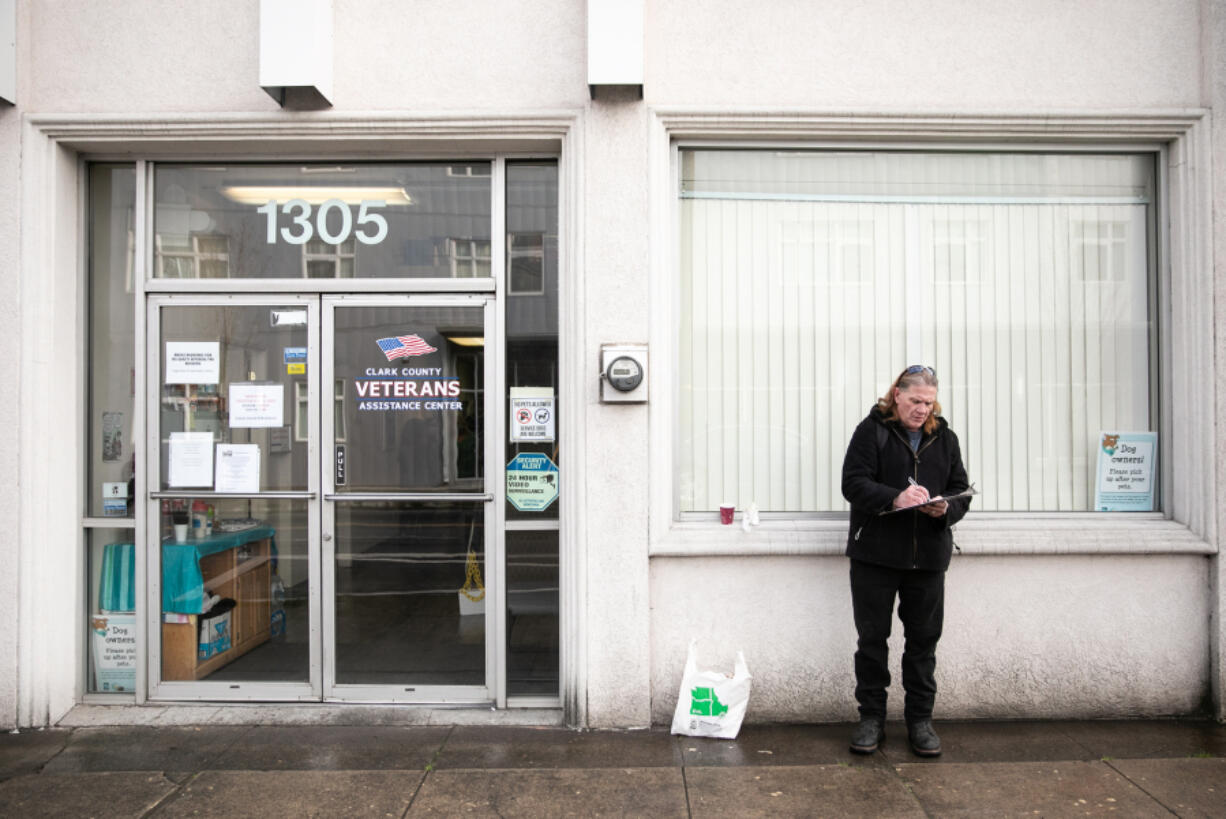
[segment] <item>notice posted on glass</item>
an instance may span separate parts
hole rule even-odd
[[[1153,511],[1154,490],[1154,471],[1157,449],[1156,432],[1100,432],[1098,439],[1098,453],[1095,509],[1099,511]]]

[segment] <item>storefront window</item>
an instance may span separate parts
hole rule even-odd
[[[507,691],[513,695],[557,696],[559,690],[559,665],[558,622],[559,600],[558,531],[509,531],[506,538],[507,630]]]
[[[841,462],[850,432],[904,366],[921,362],[937,369],[944,413],[959,434],[968,471],[982,493],[977,508],[1004,511],[1084,511],[1093,509],[1097,438],[1101,430],[1154,431],[1153,217],[1154,158],[1150,155],[683,150],[681,156],[679,511],[708,512],[729,501],[771,512],[826,512],[846,509],[840,490]]]
[[[459,165],[439,163],[410,164],[158,166],[155,173],[154,277],[168,278],[466,278],[490,276],[491,175],[488,161]]]
[[[89,407],[88,429],[90,441],[88,515],[94,517],[132,517],[132,481],[134,474],[133,410],[135,399],[135,327],[133,290],[135,175],[133,165],[92,165],[89,176]]]
[[[554,696],[558,695],[559,561],[557,522],[561,503],[558,481],[565,462],[560,456],[561,430],[557,427],[558,317],[558,260],[557,165],[553,162],[514,162],[507,165],[507,269],[510,297],[507,301],[507,382],[509,389],[506,514],[509,524],[517,528],[506,536],[508,694],[515,696]]]
[[[144,249],[135,248],[136,182],[133,165],[91,167],[90,373],[91,513],[87,546],[89,649],[130,639],[149,664],[149,698],[326,698],[483,701],[506,694],[532,706],[559,695],[559,570],[558,283],[558,168],[554,160],[506,161],[504,191],[492,190],[492,162],[328,165],[142,165],[149,170],[152,232]],[[487,534],[489,468],[506,454],[506,530]],[[117,677],[90,654],[88,691],[132,693],[137,677]],[[310,279],[450,279],[344,291],[310,284]],[[190,280],[138,298],[133,261],[147,257],[150,277]],[[528,410],[529,424],[513,425],[491,453],[488,437],[509,407]],[[486,616],[487,583],[507,577],[505,619]],[[487,366],[505,360],[507,395],[488,395]],[[507,677],[492,684],[487,662],[494,640],[505,650]],[[153,447],[135,460],[132,409],[148,409],[136,439]],[[140,504],[133,494],[137,462],[148,478]],[[146,555],[146,588],[136,589],[135,562]],[[505,562],[506,573],[485,564],[491,543]],[[189,281],[241,278],[223,291]],[[143,388],[137,383],[134,361],[148,361]],[[147,599],[151,616],[138,622],[135,608]]]
[[[507,380],[510,390],[508,461],[521,454],[543,454],[558,468],[559,440],[556,425],[557,376],[558,256],[557,231],[557,164],[514,162],[507,165],[507,232],[508,275],[514,283],[532,282],[535,292],[520,292],[507,300]],[[508,492],[507,518],[528,521],[557,520],[559,502],[540,502],[525,498],[518,505],[513,490]],[[536,244],[531,256],[525,251]],[[516,237],[535,237],[531,241]]]
[[[91,529],[86,537],[87,551],[87,681],[86,690],[92,693],[131,694],[135,692],[138,650],[135,605],[135,529]]]
[[[98,164],[90,167],[88,177],[88,372],[86,426],[88,443],[86,517],[93,519],[85,533],[86,598],[85,602],[86,692],[131,695],[135,690],[137,663],[134,506],[135,444],[133,421],[135,397],[135,309],[133,304],[135,173],[133,164]]]

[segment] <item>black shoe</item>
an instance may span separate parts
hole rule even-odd
[[[939,737],[935,731],[931,720],[922,720],[908,725],[908,740],[913,753],[922,757],[935,757],[940,755],[942,751]]]
[[[883,721],[875,718],[862,718],[854,731],[849,748],[853,753],[862,754],[871,754],[876,752],[880,744],[885,738],[884,726]]]

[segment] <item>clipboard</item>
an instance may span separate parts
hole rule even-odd
[[[878,516],[884,516],[919,508],[940,501],[948,501],[979,494],[972,483],[967,489],[952,495],[940,495],[930,498],[928,501],[899,508],[886,510],[878,513]]]

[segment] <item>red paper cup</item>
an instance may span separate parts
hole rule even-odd
[[[729,525],[733,523],[734,513],[734,504],[720,504],[720,516],[721,524],[725,525]]]

